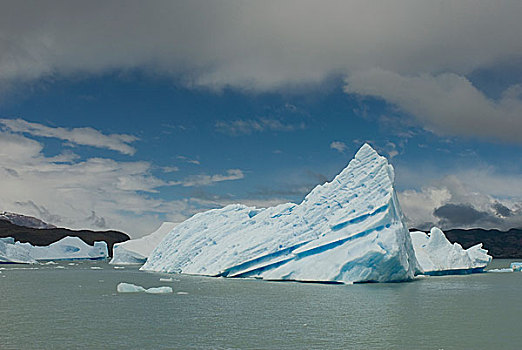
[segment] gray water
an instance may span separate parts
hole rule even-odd
[[[135,268],[116,269],[104,262],[84,262],[73,266],[66,263],[36,267],[0,265],[0,315],[2,322],[0,337],[0,349],[383,349],[520,349],[522,345],[521,316],[522,273],[486,273],[473,275],[422,278],[410,283],[345,285],[308,284],[226,279],[173,275],[174,282],[160,282],[159,278],[166,275],[140,272]],[[116,294],[117,283],[124,281],[148,287],[169,285],[175,290],[172,295]],[[492,268],[510,265],[508,260],[494,260]],[[94,265],[102,269],[91,269]]]

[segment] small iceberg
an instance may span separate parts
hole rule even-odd
[[[15,242],[14,238],[10,237],[0,238],[0,263],[13,264],[34,264],[38,262],[31,256],[31,244],[26,243]]]
[[[141,286],[136,285],[129,283],[122,282],[117,285],[117,292],[122,293],[137,293],[144,292],[150,294],[166,294],[173,293],[173,289],[172,288],[167,286],[159,287],[155,287],[149,288],[147,289]]]
[[[163,287],[156,287],[150,288],[145,290],[145,293],[154,294],[164,294],[173,293],[173,289],[171,287],[165,286]]]
[[[171,278],[160,278],[159,281],[162,282],[173,282],[173,279]]]
[[[482,249],[482,244],[480,243],[465,250],[460,244],[456,243],[453,244],[448,241],[443,231],[436,227],[433,227],[429,234],[419,231],[415,231],[410,233],[416,257],[425,275],[446,275],[465,274],[483,272],[484,268],[491,262],[492,258],[485,249]]]
[[[514,262],[510,264],[510,268],[515,272],[516,271],[522,271],[522,262]]]
[[[131,293],[144,292],[145,290],[146,289],[140,286],[128,283],[122,282],[117,285],[117,292],[122,293]]]

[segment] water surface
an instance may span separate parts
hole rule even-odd
[[[521,312],[522,273],[490,273],[462,276],[426,277],[409,283],[342,285],[306,284],[172,275],[174,282],[159,282],[166,275],[141,272],[134,268],[116,269],[104,262],[87,262],[70,265],[64,262],[56,265],[20,266],[0,265],[0,285],[2,329],[0,340],[0,349],[117,349],[121,348],[144,349],[518,349],[522,343]],[[169,285],[175,290],[170,295],[131,294],[116,294],[116,286],[121,281],[149,287]],[[490,268],[509,267],[509,260],[494,260]]]

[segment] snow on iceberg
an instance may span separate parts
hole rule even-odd
[[[30,253],[31,245],[26,243],[15,242],[13,237],[8,237],[6,238],[0,238],[0,263],[10,263],[33,264],[37,261],[32,257]]]
[[[410,232],[416,256],[424,274],[429,275],[463,274],[467,273],[482,272],[487,265],[491,262],[492,257],[488,255],[488,251],[482,248],[482,243],[476,245],[471,247],[466,250],[458,243],[453,244],[448,241],[444,233],[438,227],[433,227],[429,234],[419,231]]]
[[[108,255],[108,251],[106,242],[95,242],[92,247],[79,238],[67,236],[62,239],[47,246],[34,246],[29,243],[14,242],[14,239],[0,239],[0,262],[23,263],[35,263],[39,261],[68,260],[90,259],[91,260],[106,259]]]
[[[164,222],[156,231],[146,236],[136,239],[129,240],[124,242],[114,244],[113,253],[113,257],[109,264],[121,265],[144,264],[147,258],[153,250],[161,241],[178,223]]]
[[[141,270],[230,277],[253,277],[274,280],[287,280],[329,282],[387,282],[411,280],[419,269],[408,231],[393,187],[394,173],[392,166],[366,143],[361,148],[346,168],[331,182],[315,187],[300,204],[289,203],[263,209],[236,204],[197,214],[174,228],[153,251]]]

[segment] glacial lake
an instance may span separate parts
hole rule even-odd
[[[72,265],[65,262],[54,265],[23,266],[0,265],[0,315],[2,322],[0,349],[436,349],[520,349],[522,342],[522,273],[487,273],[461,276],[425,277],[409,283],[342,285],[310,284],[212,278],[139,272],[135,266],[116,269],[104,262],[85,262]],[[146,287],[171,286],[175,293],[166,295],[136,294],[117,294],[116,287],[119,282],[128,282]],[[494,260],[490,268],[508,267],[511,260]],[[164,277],[173,277],[173,282],[159,282]]]

